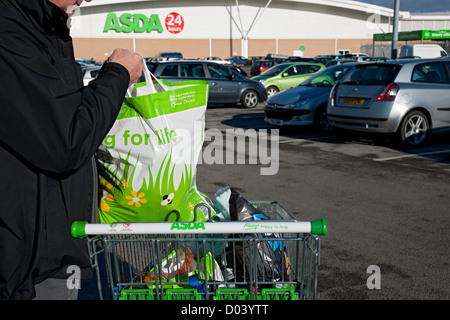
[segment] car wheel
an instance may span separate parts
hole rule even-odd
[[[241,101],[242,105],[246,108],[252,108],[256,107],[259,101],[259,98],[257,92],[253,90],[246,90],[242,96]]]
[[[416,147],[425,143],[429,135],[430,131],[428,118],[420,111],[413,111],[408,113],[402,121],[399,130],[398,135],[402,144],[409,146]]]
[[[276,87],[274,86],[270,86],[266,89],[267,95],[268,98],[278,93],[279,91],[280,90]]]

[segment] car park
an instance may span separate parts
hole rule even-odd
[[[322,62],[314,58],[303,57],[297,56],[291,56],[284,60],[284,62],[309,62],[316,63],[320,63]]]
[[[101,66],[89,66],[82,68],[83,82],[83,83],[85,86],[89,84],[89,82],[93,80],[97,77],[99,72],[101,68]]]
[[[254,61],[251,67],[250,73],[251,77],[259,75],[263,73],[274,66],[283,62],[283,60],[277,59],[260,59],[262,60],[258,60]]]
[[[183,57],[182,53],[178,52],[162,52],[164,53],[160,53],[152,60],[155,61],[159,61],[157,62],[165,61],[178,60],[183,59]]]
[[[341,65],[342,64],[355,62],[355,60],[346,58],[342,59],[336,59],[328,61],[325,65],[327,68],[330,67],[337,65]]]
[[[246,108],[255,108],[259,102],[264,102],[267,98],[264,86],[258,82],[244,77],[239,72],[232,70],[228,67],[212,62],[197,60],[190,61],[182,60],[173,61],[158,63],[153,62],[147,63],[149,71],[157,78],[163,79],[170,82],[176,82],[190,80],[201,80],[208,81],[210,85],[209,92],[209,103],[214,104],[219,104],[234,105],[239,103]],[[139,81],[144,81],[142,77]]]
[[[326,68],[324,65],[315,63],[282,63],[271,68],[260,75],[252,78],[253,79],[261,82],[266,89],[268,97],[290,88],[298,85],[316,73]]]
[[[203,59],[206,61],[213,62],[221,64],[226,65],[230,64],[230,62],[226,60],[221,59],[220,57],[210,56]]]
[[[330,125],[339,128],[361,132],[367,132],[393,135],[395,139],[405,146],[417,147],[423,145],[432,133],[447,131],[450,126],[450,78],[449,73],[450,61],[442,59],[416,59],[412,60],[392,60],[384,62],[370,63],[364,63],[356,66],[338,83],[332,89],[327,109],[327,115]]]
[[[84,62],[78,62],[78,63],[80,66],[82,70],[86,68],[90,67],[90,65]]]
[[[246,57],[242,56],[234,56],[225,60],[228,60],[230,64],[235,65],[245,65],[247,63],[248,59]]]
[[[252,65],[253,62],[257,60],[262,60],[266,58],[263,56],[250,56],[249,58],[248,56],[248,60],[247,64],[250,65]]]
[[[350,59],[356,61],[363,61],[365,59],[369,58],[369,55],[365,53],[348,53],[343,56],[344,59]]]
[[[328,122],[326,116],[326,109],[330,92],[334,84],[338,81],[354,66],[359,63],[348,63],[350,64],[340,65],[325,69],[311,77],[296,87],[291,88],[271,97],[267,100],[264,108],[265,116],[265,121],[270,124],[278,126],[304,126],[313,125],[322,130],[328,130]]]
[[[341,59],[343,56],[342,54],[338,55],[334,54],[321,54],[323,55],[318,55],[314,57],[317,61],[318,59],[319,63],[321,63],[325,65],[326,65],[327,62],[331,60]]]
[[[101,66],[102,64],[102,63],[97,61],[93,59],[76,59],[76,60],[78,63],[92,66]]]
[[[281,54],[276,54],[270,53],[266,55],[265,59],[277,59],[284,60],[288,58],[290,56],[288,56]]]
[[[246,78],[249,78],[249,75],[247,73],[242,67],[230,65],[227,65],[228,68],[233,71],[238,73],[242,76]]]

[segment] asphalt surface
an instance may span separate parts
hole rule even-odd
[[[269,168],[268,164],[256,156],[258,163],[254,164],[255,157],[249,149],[244,153],[233,150],[235,158],[227,163],[199,164],[197,168],[197,188],[212,198],[217,190],[224,186],[235,187],[247,200],[276,200],[294,213],[298,220],[327,219],[328,235],[321,237],[321,261],[318,277],[318,299],[325,300],[411,300],[449,299],[449,246],[450,170],[450,135],[436,136],[428,146],[419,149],[407,150],[398,149],[383,138],[364,134],[345,135],[321,134],[310,128],[292,128],[279,130],[279,160],[278,171],[272,175],[261,175],[261,168]],[[222,131],[224,141],[227,135],[239,134],[238,128],[260,132],[270,131],[276,128],[264,122],[263,104],[249,110],[236,107],[209,106],[206,116],[207,140],[205,146],[218,142],[208,137],[208,133]],[[373,279],[373,266],[379,269],[379,278]],[[223,142],[225,154],[227,146]],[[378,287],[370,286],[376,283]]]

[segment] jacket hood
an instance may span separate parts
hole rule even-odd
[[[32,25],[35,29],[40,29],[44,28],[47,32],[54,32],[58,30],[63,30],[67,29],[67,23],[68,15],[60,8],[48,0],[0,0],[0,3],[8,8],[13,12],[17,14],[17,18],[21,20],[23,24]]]

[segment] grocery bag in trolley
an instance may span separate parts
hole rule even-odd
[[[210,200],[196,188],[196,168],[204,139],[205,113],[208,101],[209,85],[206,81],[188,81],[172,83],[154,78],[144,63],[144,71],[146,82],[136,84],[129,88],[116,121],[97,152],[101,168],[99,175],[102,192],[99,210],[99,219],[101,223],[127,222],[160,222],[167,221],[196,222],[205,221],[214,215]]]
[[[294,273],[286,247],[282,240],[281,233],[268,233],[237,234],[229,236],[235,238],[256,238],[261,240],[257,242],[257,254],[254,258],[245,253],[249,252],[251,245],[249,241],[236,242],[232,251],[228,247],[226,251],[228,265],[233,266],[237,266],[236,275],[238,281],[248,278],[253,268],[259,281],[264,281],[264,279],[271,279],[274,281],[285,281],[293,279]],[[267,216],[246,199],[234,188],[229,188],[229,213],[232,221],[252,221],[271,220]],[[251,258],[255,259],[256,263],[252,264]]]

